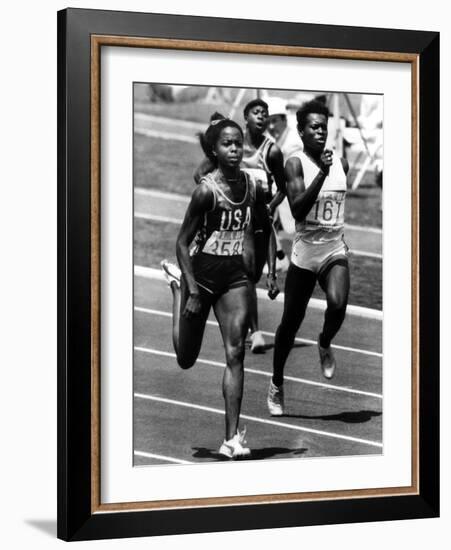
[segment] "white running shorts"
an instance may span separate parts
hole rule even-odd
[[[311,271],[318,275],[333,261],[340,259],[347,260],[350,250],[342,238],[335,241],[331,241],[319,244],[314,244],[303,241],[299,235],[296,235],[292,247],[291,262],[297,267]]]

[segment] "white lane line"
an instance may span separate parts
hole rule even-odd
[[[333,344],[332,346],[333,348],[349,352],[362,354],[382,358],[383,354],[381,353],[350,347]],[[172,318],[172,313],[159,310],[146,308],[135,306],[133,310],[140,312],[153,315],[157,315]],[[314,340],[296,337],[295,340],[296,342],[303,343],[311,345],[316,345],[318,340]],[[261,331],[264,335],[268,336],[275,337],[275,333],[267,331]],[[218,327],[218,322],[208,320],[207,324]]]
[[[140,187],[136,187],[134,191],[137,195],[148,196],[173,201],[180,201],[186,203],[190,202],[190,196],[167,192],[163,192],[158,190],[144,188]],[[350,224],[345,224],[345,229],[382,235],[382,229],[380,228],[368,226],[362,226]]]
[[[354,249],[349,250],[349,251],[351,255],[365,257],[381,260],[383,259],[383,255],[379,253],[375,253],[358,250]]]
[[[285,380],[297,383],[348,393],[381,399],[384,397],[380,394],[378,394],[335,385],[317,382],[301,378],[289,376],[284,376]],[[175,353],[136,346],[135,345],[134,350],[139,352],[166,357],[173,359],[177,358],[176,357]],[[197,358],[197,362],[203,364],[222,368],[226,367],[225,363]],[[268,378],[272,376],[272,373],[256,369],[246,368],[243,370],[248,373],[264,376]]]
[[[165,456],[141,451],[134,451],[134,455],[140,457],[151,458],[177,464],[195,464],[192,462],[188,461]]]
[[[134,192],[137,195],[173,201],[177,201],[187,203],[190,201],[190,197],[188,195],[184,195],[173,193],[150,189],[139,187],[135,187]]]
[[[383,315],[383,311],[348,304],[346,314],[381,321],[382,321]],[[166,281],[165,277],[161,269],[147,267],[136,265],[134,267],[134,276],[162,281]],[[326,301],[315,298],[311,298],[309,302],[309,307],[315,309],[322,311],[325,311],[327,305]],[[269,300],[265,289],[257,288],[257,298],[262,299]],[[275,301],[282,303],[284,302],[284,293],[280,292]]]
[[[208,124],[208,123],[203,124],[203,123],[191,121],[176,119],[143,113],[135,112],[134,116],[135,120],[140,120],[148,122],[154,122],[164,124],[169,124],[187,128],[195,130],[205,130]]]
[[[160,139],[181,141],[188,143],[198,144],[199,142],[197,138],[176,133],[160,131],[145,129],[135,128],[135,133],[148,137],[152,137]]]
[[[163,216],[152,214],[140,212],[135,212],[134,215],[135,218],[147,219],[147,220],[163,222],[177,224],[175,225],[179,225],[184,221],[180,218],[176,218]]]
[[[241,419],[274,426],[290,429],[297,431],[315,434],[342,440],[365,444],[371,446],[381,448],[383,447],[382,443],[374,441],[342,435],[330,432],[303,427],[293,424],[246,415],[240,414]],[[218,414],[224,415],[224,411],[222,410],[186,402],[159,397],[138,393],[134,393],[135,398],[155,401],[168,404],[181,406]]]
[[[154,221],[166,223],[170,223],[178,225],[182,225],[181,224],[183,220],[181,219],[164,216],[155,215],[144,213],[139,212],[135,212],[134,215],[135,218],[144,219],[152,221]]]
[[[357,231],[372,233],[380,235],[382,235],[382,229],[377,227],[367,226],[362,226],[350,224],[345,224],[345,229],[347,228],[352,230]]]

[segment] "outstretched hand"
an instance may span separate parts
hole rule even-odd
[[[268,296],[272,301],[276,298],[280,291],[278,287],[277,280],[275,276],[273,275],[268,275],[267,279],[266,284],[268,291]]]
[[[321,153],[320,162],[320,170],[327,175],[329,174],[330,166],[332,165],[333,161],[333,153],[332,151],[328,149],[323,149],[325,150]]]
[[[182,315],[186,318],[190,318],[199,314],[201,310],[201,303],[199,294],[190,294],[188,298]]]

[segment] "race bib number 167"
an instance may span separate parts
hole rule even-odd
[[[307,222],[313,225],[340,226],[344,224],[344,207],[345,191],[341,192],[326,192],[321,194],[321,195],[314,204],[307,217]]]

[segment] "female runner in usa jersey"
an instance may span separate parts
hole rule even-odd
[[[176,252],[181,271],[181,279],[177,273],[177,268],[166,261],[161,262],[173,294],[173,341],[179,365],[186,370],[194,365],[199,354],[206,322],[212,306],[218,322],[223,340],[226,359],[222,388],[225,404],[225,438],[219,449],[220,454],[229,458],[242,458],[250,455],[250,449],[244,446],[244,434],[239,432],[239,418],[243,392],[244,370],[243,366],[245,338],[249,320],[248,279],[243,260],[243,242],[246,231],[252,230],[252,224],[257,222],[267,235],[272,230],[264,199],[263,191],[252,177],[240,170],[243,151],[243,134],[239,125],[230,119],[221,118],[212,121],[206,132],[201,137],[201,146],[214,169],[201,178],[193,193],[177,239]]]
[[[265,133],[268,117],[268,106],[266,102],[258,98],[247,103],[243,110],[243,114],[246,124],[244,136],[244,146],[241,166],[243,170],[252,176],[263,189],[266,203],[271,217],[285,196],[285,180],[283,156],[280,150],[273,140],[267,137]],[[244,261],[248,277],[248,284],[250,308],[249,321],[251,348],[252,353],[264,353],[266,346],[262,333],[259,329],[256,286],[261,277],[264,265],[268,261],[268,271],[267,286],[269,290],[276,286],[275,263],[271,263],[268,253],[268,244],[259,227],[254,227],[254,231],[246,234],[244,249]],[[201,177],[212,170],[213,166],[207,156],[195,172],[194,178],[197,184]],[[276,247],[276,239],[274,229],[270,236],[270,248]]]

